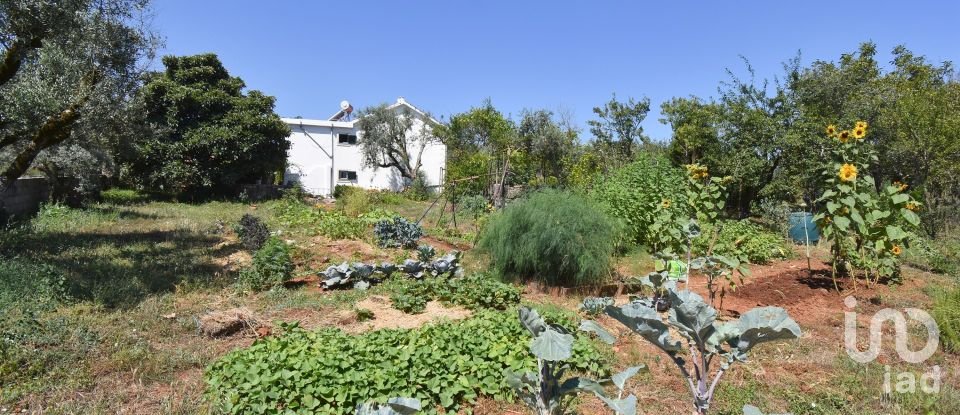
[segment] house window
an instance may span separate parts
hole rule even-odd
[[[343,145],[357,145],[357,136],[354,134],[349,134],[340,133],[338,136],[338,144]]]
[[[339,181],[344,182],[357,182],[357,172],[353,171],[339,170],[338,173],[339,177]]]

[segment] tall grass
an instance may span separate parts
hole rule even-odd
[[[550,285],[578,285],[600,283],[610,275],[615,244],[618,239],[620,228],[617,223],[609,218],[592,202],[574,193],[549,189],[540,191],[510,204],[502,211],[492,216],[481,237],[477,247],[490,254],[493,267],[502,277],[511,280],[524,280],[535,279]]]

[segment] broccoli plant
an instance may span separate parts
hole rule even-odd
[[[428,245],[421,245],[417,247],[418,259],[422,262],[429,262],[433,260],[437,253],[435,247]]]
[[[356,409],[355,415],[411,415],[419,412],[421,408],[421,404],[419,400],[415,398],[390,398],[386,404],[370,403],[359,404]]]
[[[384,219],[377,222],[374,226],[374,234],[380,247],[386,248],[389,247],[412,248],[417,247],[417,241],[422,237],[423,233],[422,227],[418,223],[410,221],[400,216],[395,216],[392,220],[388,219]]]
[[[593,392],[619,414],[632,415],[636,413],[636,396],[611,398],[606,396],[601,382],[581,377],[562,379],[569,366],[563,362],[572,356],[574,336],[562,326],[546,323],[535,310],[522,306],[519,311],[520,322],[533,337],[530,343],[530,351],[538,360],[538,373],[529,372],[518,374],[508,370],[504,372],[508,383],[517,393],[526,405],[539,415],[558,415],[567,414],[566,409],[573,397],[580,392]],[[616,375],[614,382],[623,394],[623,386],[627,379],[641,369],[638,367],[629,369]]]
[[[693,404],[697,414],[706,414],[714,396],[715,389],[725,373],[734,363],[745,361],[750,350],[758,344],[771,341],[798,338],[801,334],[800,328],[781,307],[757,307],[743,314],[737,321],[717,322],[717,311],[695,293],[685,290],[680,292],[670,291],[670,304],[669,317],[666,322],[655,309],[644,303],[635,301],[621,307],[607,307],[606,313],[666,353],[677,366],[686,380],[693,399]],[[681,355],[684,348],[680,341],[671,337],[671,329],[685,339],[689,355]],[[609,342],[613,337],[608,332],[599,336]],[[594,323],[590,328],[595,331],[603,329]],[[719,365],[715,372],[710,368],[715,362]],[[692,368],[688,368],[688,360]]]

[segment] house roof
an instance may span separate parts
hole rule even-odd
[[[281,120],[289,125],[313,126],[330,127],[353,128],[357,120],[346,121],[342,121],[331,119],[327,120],[296,118],[282,117]],[[395,109],[404,107],[412,111],[422,117],[436,124],[441,124],[439,122],[424,111],[409,103],[402,97],[398,97],[397,101],[386,108],[391,109]],[[332,118],[337,118],[338,113]]]

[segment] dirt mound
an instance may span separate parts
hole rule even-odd
[[[248,331],[254,335],[259,335],[258,329],[263,326],[258,320],[252,311],[244,307],[220,311],[213,311],[199,317],[198,320],[198,330],[206,336],[215,338],[231,336],[242,331]]]
[[[364,332],[387,328],[394,329],[405,329],[416,328],[428,323],[441,320],[458,320],[467,318],[472,313],[468,310],[460,307],[451,307],[445,306],[436,301],[428,302],[424,312],[419,314],[407,314],[392,307],[390,299],[383,296],[371,296],[357,303],[354,308],[370,310],[374,316],[373,320],[358,322],[339,316],[339,323],[349,323],[342,328],[349,332]]]

